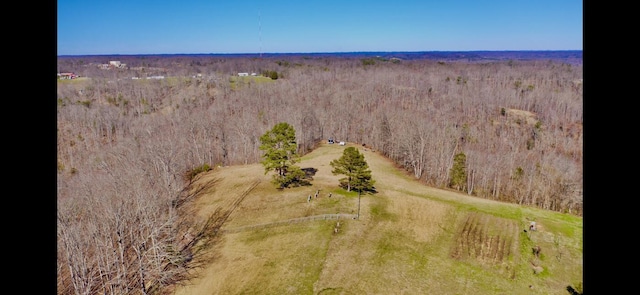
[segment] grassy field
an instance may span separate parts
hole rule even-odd
[[[272,78],[261,76],[247,76],[243,77],[235,76],[231,76],[229,79],[230,84],[232,88],[232,89],[236,89],[242,85],[244,85],[252,83],[260,84],[261,83],[269,83],[275,81],[271,79]]]
[[[200,181],[216,183],[195,202],[198,218],[204,218],[218,208],[228,208],[241,193],[247,196],[228,218],[219,241],[211,247],[212,262],[195,273],[196,277],[176,287],[174,294],[486,294],[569,294],[567,286],[581,288],[583,271],[582,218],[570,215],[477,198],[456,192],[428,187],[412,179],[387,159],[373,151],[358,146],[371,168],[378,192],[372,195],[362,195],[359,202],[357,193],[345,191],[338,186],[339,175],[331,175],[330,161],[341,156],[344,146],[324,144],[301,159],[300,167],[318,169],[310,186],[278,190],[270,183],[271,174],[265,174],[261,164],[215,168],[202,177]],[[340,213],[357,214],[360,202],[360,219],[318,220],[266,227],[247,227],[309,216]],[[525,231],[531,221],[537,222],[538,231]],[[532,249],[540,246],[539,256]],[[319,190],[319,198],[313,197]]]

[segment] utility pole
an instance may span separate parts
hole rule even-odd
[[[361,190],[358,190],[358,205],[357,218],[359,221],[360,209],[360,202]]]
[[[259,34],[259,55],[260,61],[262,58],[262,48],[261,31],[261,13],[259,9],[258,11],[258,16]]]

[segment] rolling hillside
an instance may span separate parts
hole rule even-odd
[[[209,251],[211,262],[194,272],[194,278],[175,287],[175,295],[194,294],[569,294],[568,287],[581,289],[583,272],[583,223],[580,217],[473,197],[461,193],[428,187],[412,179],[390,161],[374,151],[358,146],[370,166],[377,190],[376,194],[359,196],[354,192],[347,192],[337,186],[340,175],[332,175],[330,161],[341,156],[344,146],[323,144],[301,159],[300,168],[317,168],[311,186],[276,190],[270,182],[271,173],[265,174],[261,164],[219,167],[200,177],[200,184],[215,183],[194,202],[198,218],[204,219],[217,209],[235,207],[222,228],[219,238]],[[537,231],[528,231],[531,221],[536,221]],[[540,249],[538,254],[533,253],[536,246]]]

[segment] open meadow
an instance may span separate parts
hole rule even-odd
[[[338,186],[339,175],[332,175],[329,162],[341,156],[344,146],[324,142],[310,153],[304,156],[298,166],[317,169],[310,186],[305,186],[278,190],[270,182],[272,172],[265,174],[263,165],[257,164],[218,167],[202,175],[195,186],[214,183],[200,193],[192,204],[198,218],[204,219],[217,209],[234,208],[207,254],[209,261],[192,273],[194,277],[175,286],[174,295],[197,294],[568,294],[568,288],[581,289],[583,272],[583,226],[582,217],[475,197],[457,192],[432,188],[417,181],[372,149],[354,144],[364,156],[371,170],[377,193],[358,196],[357,192],[347,192]],[[528,230],[532,221],[536,223],[536,231]]]

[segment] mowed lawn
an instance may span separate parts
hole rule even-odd
[[[377,152],[356,145],[370,166],[377,193],[359,196],[354,192],[347,192],[338,186],[339,175],[332,175],[330,161],[341,157],[344,146],[323,143],[298,164],[302,168],[317,168],[311,186],[278,190],[270,183],[271,173],[265,175],[263,166],[259,164],[215,168],[201,178],[202,182],[216,182],[195,201],[199,217],[203,218],[218,208],[228,209],[241,194],[247,195],[229,217],[220,240],[211,247],[212,262],[194,273],[195,277],[176,287],[174,294],[526,294],[568,294],[567,287],[581,286],[583,273],[582,218],[565,214],[482,199],[456,192],[432,188],[419,183]],[[316,220],[273,226],[267,224],[304,217],[337,213],[356,214],[360,211],[360,219]],[[532,220],[536,222],[538,230],[525,232]],[[532,251],[535,246],[541,247],[538,256]],[[306,200],[312,194],[311,203]]]

